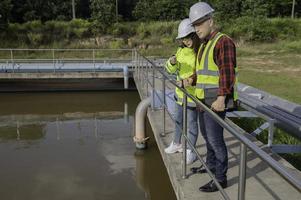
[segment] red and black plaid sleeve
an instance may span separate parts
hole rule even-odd
[[[219,81],[219,88],[218,95],[221,96],[227,96],[225,95],[233,94],[233,88],[235,81],[236,56],[236,48],[234,42],[230,38],[226,36],[222,36],[217,43],[214,50],[214,60],[215,62],[219,68],[219,72],[220,76]]]

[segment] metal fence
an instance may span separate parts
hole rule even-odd
[[[238,127],[228,119],[222,120],[219,116],[197,99],[189,94],[177,85],[175,80],[165,72],[163,68],[158,66],[150,60],[139,53],[140,52],[135,51],[134,58],[135,76],[136,84],[143,99],[152,95],[152,109],[155,109],[155,98],[159,99],[159,100],[162,105],[162,119],[163,131],[162,135],[165,135],[166,129],[166,114],[168,114],[175,123],[175,120],[167,108],[166,99],[166,89],[168,84],[179,89],[184,92],[183,115],[183,125],[182,134],[184,139],[183,148],[184,149],[182,159],[182,177],[187,178],[186,169],[186,150],[187,144],[190,145],[191,149],[196,153],[197,157],[206,169],[209,175],[215,183],[224,199],[230,199],[228,195],[215,178],[213,173],[209,169],[205,162],[197,150],[188,139],[187,134],[187,97],[191,98],[199,107],[206,112],[224,128],[240,142],[240,160],[239,167],[238,200],[245,200],[246,180],[246,173],[247,151],[248,149],[255,153],[258,157],[269,165],[274,171],[280,175],[290,184],[299,191],[301,192],[301,181],[288,172],[284,167],[245,136],[247,133]]]
[[[115,68],[120,68],[119,64],[124,64],[131,65],[133,60],[134,54],[135,49],[0,49],[0,70],[3,72],[8,72],[13,73],[29,71],[30,72],[39,72],[43,71],[56,73],[68,70],[91,71],[96,71],[108,68],[112,69]]]

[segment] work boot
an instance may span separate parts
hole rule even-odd
[[[202,173],[207,173],[207,171],[203,165],[199,166],[201,167],[194,167],[190,168],[190,170],[193,174],[197,173],[204,174]],[[215,169],[214,168],[212,169],[209,170],[214,174],[215,173]]]
[[[205,192],[214,192],[218,191],[218,189],[214,181],[212,179],[211,181],[204,185],[199,188],[200,191]],[[226,188],[227,186],[227,180],[224,181],[219,182],[219,184],[220,184],[222,188]]]

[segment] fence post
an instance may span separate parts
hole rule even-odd
[[[14,74],[14,63],[13,50],[12,49],[10,50],[11,56],[12,70]]]
[[[166,76],[162,75],[162,92],[163,104],[163,108],[162,106],[163,110],[162,109],[163,113],[163,133],[161,133],[161,136],[165,136],[166,128],[166,119],[165,121],[166,115],[166,108],[167,110],[166,102],[165,93],[166,95],[166,91],[165,84],[166,86],[165,82],[166,83],[165,77]]]
[[[187,150],[187,142],[186,138],[187,134],[187,96],[184,92],[183,101],[183,128],[182,133],[183,131],[182,144],[183,149],[182,158],[182,178],[185,179],[187,178],[186,169]]]
[[[135,59],[135,70],[137,73],[137,59],[138,61],[137,56],[137,51],[136,48],[134,53]]]
[[[153,111],[155,107],[155,68],[156,67],[152,66],[152,104],[151,105]]]
[[[272,147],[273,143],[274,133],[274,126],[275,120],[273,119],[269,119],[268,124],[269,122],[268,137],[268,145],[266,146],[271,147]]]
[[[148,90],[149,87],[148,86],[148,78],[149,80],[148,75],[149,62],[147,60],[146,67],[146,79],[145,77],[146,85],[146,97],[150,96],[149,95]]]
[[[95,49],[93,49],[93,60],[94,70],[94,74],[96,72],[95,61]]]
[[[137,87],[140,87],[140,70],[141,72],[140,65],[140,57],[141,56],[137,55],[137,77],[139,86]]]
[[[239,173],[239,177],[238,194],[238,200],[244,200],[245,198],[246,179],[246,168],[247,148],[245,144],[241,143],[240,148],[240,158]]]
[[[52,53],[53,61],[53,66],[54,74],[56,72],[55,67],[55,58],[54,49],[52,49]]]

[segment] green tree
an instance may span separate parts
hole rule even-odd
[[[10,14],[10,12],[12,8],[11,0],[1,0],[0,3],[0,30],[3,30],[7,28],[9,20]]]
[[[242,11],[244,16],[258,17],[263,16],[268,16],[268,9],[270,5],[269,4],[266,0],[244,0],[242,6]]]
[[[100,30],[105,31],[105,29],[115,22],[116,22],[116,9],[115,0],[91,0],[90,8],[92,13],[91,14],[92,19],[96,22],[96,27],[102,29]]]
[[[221,20],[226,20],[236,18],[241,16],[242,9],[242,5],[244,0],[212,0],[207,2],[212,5],[216,12],[215,13],[216,17]]]
[[[188,17],[189,10],[190,6],[194,4],[198,0],[156,0],[149,2],[151,1],[145,0],[140,0],[136,5],[136,6],[133,11],[133,15],[135,19],[143,21],[152,20],[175,20],[182,19]]]
[[[151,20],[155,19],[154,12],[152,12],[154,7],[154,3],[153,1],[149,2],[148,0],[140,0],[136,5],[132,13],[133,13],[134,18],[140,21],[144,21]]]
[[[59,0],[11,0],[13,5],[12,11],[11,14],[11,21],[13,22],[17,22],[22,23],[27,21],[38,20],[44,21],[53,20],[68,20],[72,19],[71,0],[67,0],[63,1]],[[80,0],[76,0],[77,3]]]

